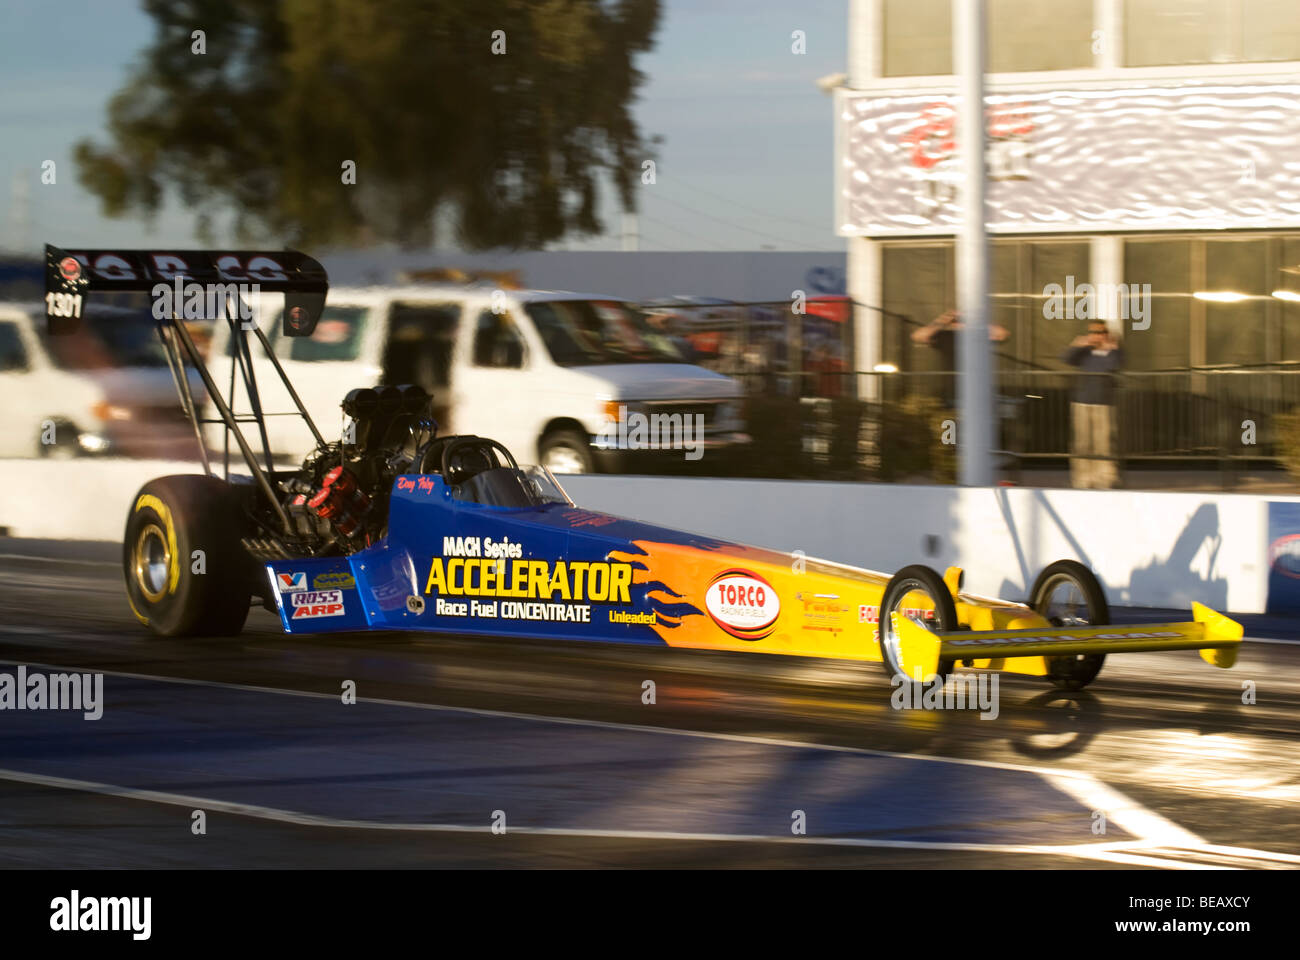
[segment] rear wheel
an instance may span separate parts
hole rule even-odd
[[[883,594],[879,613],[878,626],[882,664],[888,677],[903,676],[905,681],[915,684],[915,680],[907,676],[900,664],[899,642],[890,614],[898,612],[936,632],[951,632],[959,629],[955,605],[951,594],[941,575],[925,565],[913,565],[901,569],[891,578]],[[953,664],[952,660],[940,661],[934,683],[942,685]]]
[[[144,485],[132,502],[123,541],[123,567],[129,601],[137,619],[162,636],[226,635],[240,632],[247,617],[254,588],[253,565],[240,543],[245,520],[236,489],[214,477],[195,475],[160,477]]]
[[[1072,560],[1062,560],[1051,564],[1040,573],[1030,593],[1029,606],[1057,627],[1104,625],[1110,623],[1109,607],[1102,588],[1092,571],[1082,564]],[[1079,654],[1047,658],[1048,678],[1058,689],[1079,690],[1094,680],[1102,668],[1105,654]]]

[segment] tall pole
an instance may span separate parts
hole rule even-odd
[[[985,0],[953,0],[953,51],[958,83],[957,141],[962,173],[959,196],[963,217],[957,243],[957,288],[962,327],[957,336],[959,418],[957,434],[961,484],[965,486],[991,486],[994,478],[992,456],[994,442],[992,352],[989,336],[989,256],[985,208],[985,172],[986,128],[984,116]]]

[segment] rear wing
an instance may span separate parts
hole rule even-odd
[[[1192,603],[1192,622],[1136,625],[1114,625],[992,631],[968,631],[936,634],[921,624],[896,612],[891,614],[899,642],[900,664],[908,677],[918,673],[926,681],[936,673],[941,660],[983,659],[1195,649],[1212,665],[1229,668],[1235,664],[1244,632],[1240,624],[1199,603]]]
[[[228,481],[231,437],[287,536],[293,530],[283,507],[249,345],[250,337],[258,341],[320,447],[326,443],[282,368],[263,329],[250,321],[261,292],[285,295],[282,330],[285,337],[311,336],[321,316],[328,291],[328,274],[317,260],[295,251],[134,250],[68,249],[45,245],[45,305],[49,334],[72,333],[78,328],[91,294],[146,293],[153,299],[152,314],[164,346],[181,405],[193,427],[206,474],[213,475],[201,424],[220,422],[225,426],[225,473]],[[228,397],[224,399],[184,321],[203,320],[229,324],[234,361]],[[186,361],[198,373],[220,420],[203,420],[185,374]],[[239,371],[251,408],[250,415],[235,414],[235,369]],[[266,465],[262,466],[239,425],[255,425]]]
[[[153,297],[155,318],[221,320],[230,316],[239,303],[252,303],[260,293],[284,293],[283,335],[292,337],[312,335],[321,314],[328,290],[327,273],[316,259],[295,251],[129,250],[65,250],[47,244],[45,248],[45,307],[50,334],[70,333],[76,329],[92,293],[145,292]]]

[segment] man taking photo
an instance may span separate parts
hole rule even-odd
[[[1072,437],[1071,482],[1075,488],[1110,489],[1116,485],[1118,473],[1113,455],[1115,377],[1122,365],[1122,351],[1103,320],[1090,322],[1087,333],[1076,337],[1061,355],[1061,361],[1089,374],[1076,377],[1071,406]]]

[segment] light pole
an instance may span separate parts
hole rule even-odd
[[[957,294],[962,327],[957,336],[959,421],[957,435],[961,485],[968,486],[990,486],[994,481],[992,455],[994,443],[992,353],[989,335],[989,259],[985,209],[985,170],[986,126],[984,116],[985,0],[953,0],[953,54],[958,83],[957,138],[962,174],[960,193],[962,221],[957,240]]]

